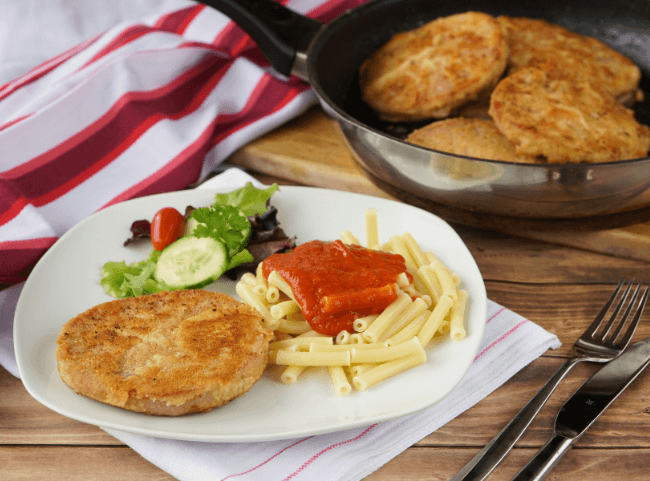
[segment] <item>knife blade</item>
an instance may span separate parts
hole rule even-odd
[[[583,384],[562,407],[557,415],[554,429],[555,434],[517,474],[512,481],[539,481],[544,479],[572,446],[591,426],[612,403],[636,378],[646,367],[650,362],[650,337],[637,343],[622,354],[616,359],[608,363]]]

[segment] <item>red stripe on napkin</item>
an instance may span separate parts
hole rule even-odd
[[[193,6],[165,15],[154,24],[155,29],[182,34],[191,22],[207,5],[200,4],[199,5]]]
[[[218,116],[187,149],[177,156],[163,168],[111,200],[103,208],[133,198],[163,192],[182,189],[198,177],[204,156],[219,142],[263,117],[280,109],[296,97],[301,92],[308,88],[304,86],[298,86],[290,89],[284,84],[268,74],[260,81],[251,95],[246,106],[238,113]],[[267,108],[260,108],[260,98],[266,99],[264,105],[276,101],[276,107],[269,112]]]
[[[136,25],[126,29],[113,39],[109,44],[104,47],[81,67],[78,69],[81,70],[96,62],[107,55],[129,43],[153,31],[152,28],[144,25]]]
[[[104,116],[76,135],[31,161],[4,173],[4,177],[12,180],[15,186],[37,206],[41,206],[61,196],[107,165],[132,144],[150,127],[164,118],[177,119],[194,111],[209,93],[210,89],[225,72],[214,71],[224,60],[214,56],[207,56],[201,63],[189,70],[169,84],[149,92],[129,92],[122,96]]]
[[[373,424],[363,431],[362,433],[355,437],[329,446],[323,449],[314,455],[295,471],[284,479],[283,481],[287,481],[297,475],[317,459],[324,454],[329,451],[337,447],[351,443],[356,441],[362,438],[378,425],[377,424]]]
[[[284,448],[278,452],[261,463],[250,469],[244,472],[239,473],[227,476],[220,481],[224,481],[231,478],[241,476],[249,473],[258,469],[289,449],[299,444],[312,438],[314,436],[309,436],[311,437],[304,438]]]
[[[2,213],[0,215],[0,225],[3,225],[14,219],[29,203],[25,197],[16,194],[12,188],[8,187],[7,183],[3,181],[0,185],[0,209],[2,209]]]
[[[15,80],[7,83],[0,88],[0,101],[14,92],[40,78],[50,72],[70,58],[87,48],[99,39],[102,35],[96,35],[80,44],[46,61]]]
[[[57,237],[47,237],[43,238],[15,241],[0,242],[0,251],[7,253],[9,255],[3,255],[0,264],[0,283],[10,283],[24,281],[27,277],[32,266],[56,241]]]
[[[511,329],[505,333],[492,343],[481,351],[474,359],[474,363],[477,360],[494,347],[512,334],[519,328],[526,323],[530,322],[527,318],[517,324]]]

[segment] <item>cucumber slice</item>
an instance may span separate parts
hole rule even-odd
[[[210,284],[225,272],[227,265],[227,252],[224,244],[210,237],[185,236],[165,248],[159,257],[154,274],[155,279],[163,282],[173,289],[198,288]]]

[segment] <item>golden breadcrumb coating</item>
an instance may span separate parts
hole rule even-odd
[[[359,72],[362,95],[365,102],[384,120],[398,122],[447,117],[456,109],[469,101],[477,99],[492,89],[505,70],[508,54],[507,43],[501,28],[492,16],[477,12],[467,12],[434,20],[415,30],[399,33],[364,61]]]
[[[224,294],[198,290],[180,290],[117,300],[98,305],[68,321],[63,327],[57,341],[56,359],[62,380],[76,392],[98,401],[134,411],[150,414],[175,416],[193,412],[208,411],[246,393],[261,376],[267,361],[268,345],[273,333],[264,326],[262,317],[253,309]]]
[[[420,129],[414,131],[407,137],[406,141],[417,145],[448,153],[482,159],[530,163],[537,163],[535,157],[518,154],[513,143],[504,136],[497,128],[492,120],[475,118],[454,118],[434,122]]]
[[[641,71],[631,60],[596,39],[575,33],[560,26],[540,19],[501,16],[496,19],[504,29],[510,50],[508,65],[509,74],[523,67],[551,63],[558,69],[565,71],[567,75],[591,81],[594,85],[613,97],[617,97],[636,91],[641,77]]]
[[[604,162],[645,157],[650,147],[650,128],[635,121],[634,112],[594,87],[592,83],[569,76],[564,71],[554,69],[552,65],[546,65],[541,68],[528,67],[520,69],[501,80],[492,93],[489,112],[498,128],[515,144],[517,153],[532,156],[543,156],[551,163]]]

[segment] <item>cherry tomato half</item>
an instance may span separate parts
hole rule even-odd
[[[179,238],[184,228],[184,218],[176,209],[169,207],[165,207],[158,211],[152,219],[150,230],[151,241],[155,250],[162,250],[167,246]]]

